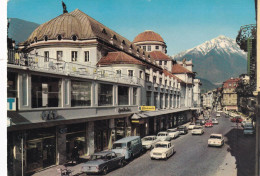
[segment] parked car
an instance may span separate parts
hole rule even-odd
[[[209,120],[209,116],[206,116],[204,117],[205,121]]]
[[[177,129],[178,128],[172,128],[174,129],[169,129],[167,130],[168,134],[168,136],[172,138],[173,139],[179,137],[180,133]]]
[[[209,139],[208,140],[208,146],[219,146],[220,147],[224,145],[224,139],[222,134],[211,134]]]
[[[192,131],[192,135],[197,134],[198,134],[202,135],[204,132],[203,127],[201,126],[195,126]]]
[[[217,119],[213,118],[215,119],[212,119],[212,123],[214,124],[218,124],[219,123]]]
[[[195,124],[196,123],[190,123],[188,127],[189,130],[192,130],[194,128]]]
[[[165,131],[161,132],[160,131],[157,135],[157,138],[161,141],[165,140],[165,139],[168,135],[169,134]]]
[[[155,144],[161,140],[157,139],[157,136],[153,135],[154,136],[147,136],[143,138],[142,138],[141,142],[142,140],[142,144],[143,148],[149,150],[149,149],[153,149]]]
[[[243,130],[243,134],[246,135],[252,135],[256,132],[255,131],[253,126],[245,126]]]
[[[161,141],[156,144],[154,149],[150,152],[150,156],[152,160],[155,159],[167,159],[173,154],[174,154],[175,150],[174,152],[174,146],[172,142],[166,141]]]
[[[235,122],[240,123],[244,120],[240,117],[238,116],[234,117],[232,117],[231,120],[231,122]]]
[[[132,159],[136,156],[140,154],[143,150],[142,144],[141,141],[140,136],[128,136],[130,137],[126,137],[114,142],[113,146],[112,147],[112,151],[116,152],[114,153],[119,153],[124,156],[125,156],[125,159],[128,160]]]
[[[188,130],[186,126],[180,126],[178,128],[177,126],[177,130],[181,133],[179,134],[187,134],[188,132]]]
[[[220,117],[221,116],[219,112],[217,114],[216,112],[216,117]]]
[[[115,152],[111,151],[101,151],[103,152],[99,152],[92,155],[91,156],[90,160],[82,165],[81,170],[83,172],[87,174],[97,174],[101,173],[103,174],[107,174],[108,171],[118,167],[123,167],[125,163],[125,161],[124,156],[123,156],[120,154],[116,154]]]
[[[213,127],[213,125],[212,121],[208,121],[205,123],[205,127]]]
[[[205,125],[206,121],[204,119],[200,119],[201,123],[201,125]]]
[[[201,121],[200,120],[196,120],[195,123],[195,125],[201,125]]]

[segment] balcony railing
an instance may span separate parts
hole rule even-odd
[[[7,59],[8,64],[24,67],[26,67],[30,70],[39,71],[44,71],[53,73],[57,73],[64,74],[72,76],[84,77],[92,79],[99,79],[108,81],[124,83],[131,84],[140,84],[140,79],[134,76],[130,76],[123,74],[117,74],[115,71],[111,70],[107,70],[103,68],[84,64],[82,63],[70,62],[66,62],[64,61],[51,58],[47,58],[43,56],[36,55],[30,54],[20,53],[14,50],[8,50],[8,61]]]

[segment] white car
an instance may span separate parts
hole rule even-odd
[[[167,130],[168,134],[169,137],[174,138],[178,138],[176,137],[180,136],[180,132],[176,129],[178,128],[172,128],[174,129],[169,129]]]
[[[153,149],[156,143],[160,141],[155,135],[151,135],[153,136],[147,136],[141,139],[143,148],[148,149],[146,150]]]
[[[213,119],[212,122],[214,124],[218,124],[219,123],[217,119]]]
[[[195,124],[196,123],[190,123],[188,127],[189,130],[192,130],[194,128]]]
[[[192,135],[197,134],[198,134],[202,135],[204,132],[204,130],[202,126],[195,126],[192,131]]]
[[[209,139],[208,140],[208,146],[219,146],[220,147],[224,145],[224,139],[222,134],[211,134]]]
[[[160,141],[164,141],[168,135],[169,134],[165,131],[161,132],[160,131],[157,135],[157,137]]]
[[[155,148],[150,152],[150,156],[152,160],[155,159],[167,159],[175,152],[174,150],[174,146],[172,142],[166,141],[163,141],[159,142],[155,144]]]

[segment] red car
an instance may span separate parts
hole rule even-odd
[[[205,127],[213,127],[212,121],[208,121],[205,123]]]
[[[233,117],[232,119],[231,117],[231,122],[235,122],[240,123],[244,120],[243,119],[239,117]]]

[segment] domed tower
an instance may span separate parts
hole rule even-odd
[[[133,43],[141,48],[145,49],[144,50],[149,52],[154,51],[160,51],[164,53],[165,54],[167,53],[166,46],[167,48],[166,44],[163,39],[159,34],[154,32],[150,30],[147,30],[137,35],[133,41]]]

